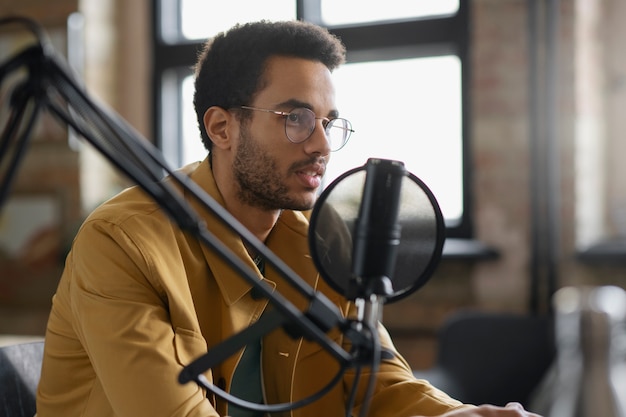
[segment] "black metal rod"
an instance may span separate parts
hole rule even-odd
[[[559,143],[557,133],[557,104],[556,100],[558,47],[558,24],[559,4],[558,0],[529,0],[527,10],[528,18],[529,68],[529,90],[530,172],[531,224],[530,295],[529,306],[531,313],[551,312],[551,299],[558,285],[560,242],[560,184]]]

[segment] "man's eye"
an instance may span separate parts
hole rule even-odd
[[[300,115],[292,112],[287,115],[289,122],[295,123],[299,123],[300,121]]]

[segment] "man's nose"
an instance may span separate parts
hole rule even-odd
[[[311,135],[305,143],[305,149],[308,154],[319,154],[323,156],[326,156],[330,154],[330,143],[325,131],[325,129],[323,124],[324,120],[322,119],[317,119],[316,122],[315,128]]]

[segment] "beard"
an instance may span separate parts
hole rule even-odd
[[[263,147],[261,143],[252,137],[246,125],[242,124],[240,132],[240,139],[233,164],[233,173],[238,186],[237,195],[240,201],[248,205],[266,210],[280,210],[285,209],[301,211],[311,209],[314,203],[305,198],[297,199],[290,196],[289,189],[285,184],[276,159],[269,150]],[[312,159],[316,161],[317,157]]]

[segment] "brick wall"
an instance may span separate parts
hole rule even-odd
[[[40,199],[50,202],[51,207],[55,207],[53,216],[55,220],[42,234],[35,243],[23,242],[23,247],[18,251],[3,252],[0,256],[0,333],[43,334],[50,304],[50,297],[56,287],[65,251],[74,232],[74,228],[81,217],[80,202],[78,154],[69,147],[67,130],[46,114],[41,114],[35,127],[27,152],[20,165],[7,204],[36,198],[32,204],[41,206]],[[31,18],[43,25],[59,53],[65,53],[67,36],[66,25],[67,17],[77,10],[77,0],[55,1],[52,8],[49,1],[21,1],[1,0],[0,5],[2,16],[17,15]],[[33,41],[33,37],[23,26],[11,25],[0,33],[6,47],[0,52],[2,60],[7,59],[12,49]],[[33,218],[26,221],[37,222],[37,208],[33,208]],[[13,217],[2,220],[8,222],[14,221]]]
[[[25,156],[20,164],[7,205],[27,204],[34,216],[53,217],[52,222],[35,244],[18,235],[5,237],[12,243],[19,242],[20,250],[2,247],[0,251],[0,333],[43,335],[52,297],[61,273],[65,256],[77,227],[85,216],[94,206],[129,184],[88,143],[81,141],[70,146],[67,128],[47,114],[42,114],[38,120]],[[0,0],[0,16],[18,15],[33,19],[41,25],[51,39],[55,50],[63,55],[67,54],[68,16],[79,11],[85,23],[78,42],[84,45],[84,61],[80,62],[83,72],[78,74],[78,83],[84,83],[91,98],[118,113],[148,138],[150,67],[148,21],[150,17],[148,1],[84,0],[49,1],[45,0]],[[0,60],[4,61],[33,40],[33,36],[20,25],[12,25],[0,32]],[[16,222],[14,213],[9,216],[5,210],[1,221],[6,224]],[[0,224],[0,232],[12,233],[11,229]],[[49,214],[42,208],[52,206]],[[40,221],[33,217],[32,223]]]

